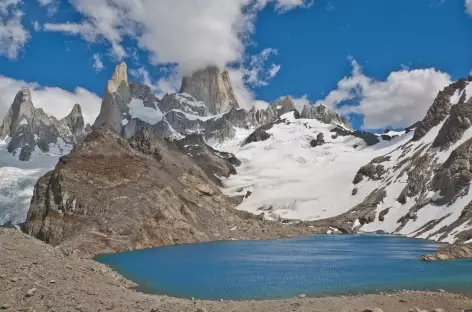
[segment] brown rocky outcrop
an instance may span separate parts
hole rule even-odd
[[[435,253],[421,256],[420,260],[425,261],[434,261],[454,259],[467,258],[472,258],[472,244],[464,244],[458,243],[456,244],[449,245],[440,249]]]
[[[41,178],[35,186],[34,194],[23,231],[49,243],[67,249],[79,250],[88,255],[166,245],[225,239],[253,239],[291,236],[312,233],[317,230],[303,224],[282,228],[279,223],[260,220],[253,215],[233,209],[240,198],[229,198],[220,193],[215,175],[226,176],[235,172],[231,162],[236,162],[231,155],[223,155],[209,148],[202,147],[198,153],[192,153],[189,147],[202,144],[203,140],[194,139],[190,142],[174,143],[158,137],[146,130],[126,141],[109,127],[102,127],[95,130],[67,156],[62,157],[55,169]]]

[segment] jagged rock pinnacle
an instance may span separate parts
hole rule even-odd
[[[121,133],[122,125],[123,113],[131,99],[131,94],[128,83],[127,65],[123,61],[122,63],[116,66],[115,70],[104,91],[100,113],[93,126],[97,128],[104,125],[110,125],[117,133]]]
[[[196,99],[203,102],[208,108],[211,114],[218,114],[228,112],[233,107],[238,108],[239,106],[232,87],[229,74],[226,70],[222,72],[215,66],[210,66],[205,69],[197,71],[192,75],[183,78],[180,93],[187,93],[191,95]]]
[[[108,82],[108,86],[107,87],[110,93],[111,92],[116,91],[120,86],[123,83],[127,85],[128,85],[128,83],[127,64],[124,62],[122,62],[115,67],[115,70],[111,78]]]

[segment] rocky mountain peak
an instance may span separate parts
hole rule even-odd
[[[272,105],[274,109],[281,113],[278,115],[282,115],[296,109],[295,105],[291,96],[283,96],[276,100]]]
[[[64,144],[72,146],[74,144],[83,139],[86,134],[80,105],[76,104],[69,115],[63,119],[59,121],[55,118],[46,114],[41,108],[36,109],[33,104],[32,100],[31,91],[27,88],[22,88],[17,94],[0,127],[0,135],[3,139],[9,137],[7,149],[10,153],[16,154],[19,153],[19,160],[26,161],[30,159],[33,151],[38,147],[42,152],[49,152],[51,146],[56,145],[60,151],[65,148]],[[63,140],[58,141],[59,138]]]
[[[459,98],[457,102],[465,102],[466,91],[465,89],[468,84],[469,83],[467,79],[462,78],[445,87],[444,89],[439,92],[431,107],[428,110],[426,115],[415,130],[413,141],[417,141],[424,137],[432,128],[438,125],[448,117],[451,112],[452,105],[457,103],[456,102],[452,103],[451,100],[453,96],[458,93],[464,95],[464,99]]]
[[[107,89],[108,87],[109,92],[113,92],[113,90],[118,90],[120,86],[120,85],[125,84],[127,87],[128,83],[128,80],[127,65],[124,61],[115,67],[115,70],[111,78],[108,82]]]
[[[333,110],[322,104],[317,105],[311,105],[305,106],[301,114],[301,118],[311,119],[315,119],[327,124],[333,124],[341,126],[347,129],[352,129],[350,123],[346,118],[341,116]]]
[[[239,106],[232,87],[228,71],[222,71],[213,65],[208,67],[197,71],[190,76],[183,77],[180,93],[185,93],[189,94],[199,101],[201,101],[208,107],[210,114],[218,114],[228,112],[233,107],[239,108]]]
[[[127,64],[123,62],[115,67],[115,70],[111,78],[108,82],[103,95],[101,109],[99,114],[93,126],[97,128],[104,125],[110,125],[117,133],[121,133],[122,126],[123,114],[126,110],[127,105],[131,102],[131,92],[128,83]]]
[[[73,108],[69,114],[63,119],[60,121],[63,123],[69,128],[72,134],[74,143],[81,141],[85,138],[86,133],[85,128],[85,124],[80,104],[74,104]]]
[[[34,115],[34,111],[35,109],[32,102],[31,91],[27,88],[22,88],[17,94],[14,99],[13,103],[3,121],[2,125],[0,129],[0,136],[3,138],[10,135],[15,132],[19,128],[21,124],[32,120]]]

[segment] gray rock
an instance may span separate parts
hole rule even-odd
[[[243,145],[246,145],[251,143],[263,141],[268,140],[271,136],[270,134],[265,131],[269,130],[274,125],[271,123],[266,125],[265,125],[258,128],[244,140]]]
[[[35,287],[33,287],[29,289],[28,290],[25,295],[26,297],[30,297],[34,296],[35,292],[36,294],[37,288]]]
[[[317,147],[325,144],[324,135],[323,133],[319,133],[317,136],[317,138],[312,140],[311,141],[310,143],[311,147]]]
[[[291,97],[289,96],[285,96],[278,99],[271,104],[270,108],[272,108],[276,113],[277,117],[279,117],[285,114],[293,111],[297,111],[294,103]]]
[[[366,309],[362,312],[383,312],[383,310],[379,308],[375,308],[371,309]]]
[[[311,119],[315,119],[324,123],[338,125],[346,129],[350,130],[352,129],[349,121],[324,105],[320,104],[321,105],[309,105],[304,107],[301,113],[301,118]]]
[[[23,161],[30,160],[32,153],[37,147],[43,152],[48,152],[51,144],[57,144],[59,137],[64,143],[72,145],[83,140],[86,134],[84,122],[81,111],[80,105],[76,104],[69,115],[61,120],[49,116],[41,109],[36,109],[33,104],[30,90],[24,87],[16,96],[0,127],[0,138],[10,137],[11,138],[7,147],[8,151],[15,154],[19,151],[19,159]]]
[[[215,66],[210,66],[202,70],[197,71],[191,75],[183,78],[180,93],[185,93],[189,94],[198,100],[203,102],[208,108],[211,114],[219,114],[227,112],[233,108],[238,108],[239,106],[230,82],[229,74],[226,70],[222,72]]]
[[[385,220],[385,216],[387,215],[390,210],[390,208],[389,208],[382,210],[379,214],[379,221],[383,222]]]
[[[128,110],[127,106],[131,100],[131,91],[128,82],[127,66],[124,62],[118,65],[117,65],[111,79],[109,80],[102,99],[101,109],[99,115],[95,121],[93,127],[98,128],[102,126],[111,126],[117,133],[122,134],[122,121]]]
[[[195,98],[190,95],[185,93],[181,94],[166,94],[159,103],[159,107],[162,112],[167,113],[173,109],[182,111],[186,113],[203,117],[210,115],[208,107],[201,101],[196,100]]]
[[[422,121],[417,126],[413,137],[413,141],[417,141],[419,140],[434,127],[438,125],[449,115],[451,108],[451,104],[450,100],[456,89],[449,86],[443,90],[439,92],[433,104],[429,109],[426,115]]]

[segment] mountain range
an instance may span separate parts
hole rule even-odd
[[[225,239],[247,239],[292,236],[319,233],[383,232],[446,242],[472,243],[471,151],[472,139],[472,77],[461,79],[441,90],[423,119],[407,129],[376,134],[352,129],[347,119],[323,105],[311,105],[298,112],[291,97],[282,97],[264,109],[244,109],[239,106],[227,72],[211,66],[183,79],[180,92],[157,98],[149,86],[129,81],[126,63],[117,66],[104,91],[100,113],[92,127],[84,125],[80,105],[76,105],[68,116],[60,120],[47,116],[42,110],[34,108],[30,91],[24,88],[18,93],[0,128],[1,139],[0,200],[7,208],[0,212],[0,223],[20,224],[24,231],[49,243],[92,254],[181,243]]]

